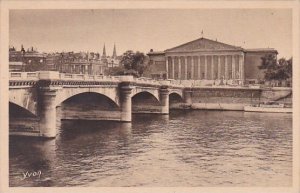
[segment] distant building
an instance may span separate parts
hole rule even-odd
[[[259,70],[258,67],[261,63],[261,58],[267,54],[273,54],[277,56],[278,52],[274,49],[270,48],[254,49],[244,49],[240,47],[230,45],[216,41],[204,38],[200,38],[193,41],[159,52],[151,50],[148,54],[149,58],[149,65],[153,69],[150,75],[154,78],[161,78],[181,80],[204,80],[212,83],[216,81],[240,84],[249,83],[255,83],[264,77],[263,71]]]
[[[104,44],[103,51],[101,58],[102,63],[106,65],[107,68],[115,67],[119,66],[120,59],[121,58],[117,56],[116,50],[116,46],[114,44],[113,52],[112,56],[107,56],[106,53],[106,49]]]
[[[95,74],[103,75],[108,68],[119,66],[120,57],[117,56],[116,50],[116,46],[114,44],[113,54],[111,57],[106,55],[106,50],[104,44],[102,57],[99,53],[93,52],[62,52],[50,53],[46,54],[44,53],[40,53],[33,49],[25,51],[22,45],[20,52],[13,47],[9,49],[10,71],[24,71],[26,65],[33,63],[46,64],[46,70],[57,71],[64,73],[83,74]]]
[[[83,74],[104,75],[107,69],[111,67],[119,66],[119,59],[116,54],[116,48],[114,44],[113,56],[111,57],[106,55],[106,49],[104,44],[102,55],[101,57],[99,53],[91,52],[80,52],[76,53],[72,52],[68,52],[56,53],[48,54],[47,59],[47,66],[51,67],[51,68],[63,73]]]
[[[51,69],[64,73],[83,74],[102,74],[103,72],[102,68],[105,66],[101,63],[100,58],[100,54],[98,53],[90,52],[80,52],[76,53],[72,52],[63,52],[61,53],[51,53],[47,55],[47,61],[46,59],[47,66]]]
[[[35,49],[32,47],[26,51],[22,45],[20,50],[19,51],[14,48],[16,47],[13,47],[9,48],[9,67],[10,71],[24,71],[25,69],[25,65],[34,64],[41,64],[41,65],[46,63],[46,54],[44,53],[40,53]]]

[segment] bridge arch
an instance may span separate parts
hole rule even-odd
[[[9,102],[17,105],[29,111],[36,116],[38,115],[37,108],[37,93],[33,90],[35,89],[10,89],[9,92]]]
[[[132,97],[132,102],[138,101],[151,102],[151,100],[154,104],[157,103],[159,104],[160,100],[159,99],[158,92],[157,94],[152,92],[146,91],[139,91],[141,92],[134,93]]]
[[[13,102],[9,101],[9,117],[12,118],[18,118],[33,117],[37,117],[36,112],[26,108],[27,107],[22,106],[19,104],[17,104]]]
[[[174,92],[174,91],[170,93],[169,94],[169,104],[177,103],[181,103],[185,101],[184,100],[182,96],[179,92]]]
[[[76,89],[72,89],[66,90],[68,89],[63,89],[62,91],[58,91],[56,98],[56,106],[58,106],[64,102],[74,97],[77,97],[81,95],[82,94],[92,94],[92,95],[96,94],[111,100],[108,100],[112,102],[118,107],[120,107],[119,98],[117,92],[117,91],[112,92],[108,92],[105,90],[94,90],[81,88],[79,89],[74,88]]]
[[[162,108],[161,105],[160,100],[154,95],[151,92],[145,91],[141,92],[140,92],[132,96],[132,113],[160,113]]]
[[[137,89],[133,89],[132,96],[132,98],[136,96],[137,95],[142,94],[140,93],[144,94],[147,93],[151,95],[158,101],[159,101],[159,90],[157,89],[145,89],[147,90],[140,88],[135,88]]]
[[[170,90],[169,95],[170,97],[171,94],[180,96],[183,100],[183,95],[182,91],[174,90]]]
[[[82,103],[87,104],[95,102],[95,100],[99,102],[99,101],[103,101],[103,104],[107,106],[109,105],[111,109],[112,108],[119,108],[119,105],[112,99],[108,96],[102,93],[94,92],[83,92],[76,94],[72,95],[67,98],[67,97],[63,100],[61,100],[61,97],[57,102],[57,106],[62,105],[60,104],[72,103],[72,101],[77,103],[80,102],[78,103],[84,102]]]

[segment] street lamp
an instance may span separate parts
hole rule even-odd
[[[22,47],[21,51],[22,63],[22,71],[25,72],[25,66],[24,63],[25,65],[24,59],[25,51],[23,47]]]

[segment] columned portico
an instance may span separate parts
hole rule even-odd
[[[257,80],[262,77],[263,72],[258,69],[258,66],[262,57],[266,54],[279,54],[275,49],[268,48],[262,49],[246,49],[201,37],[193,41],[162,51],[152,52],[148,53],[151,63],[157,64],[153,69],[155,75],[159,74],[163,71],[167,71],[167,78],[171,78],[185,81],[182,82],[190,84],[191,82],[185,80],[194,80],[193,85],[217,85],[223,82],[227,85],[237,84],[241,85],[247,82]],[[227,80],[224,82],[220,80]]]
[[[170,49],[165,51],[165,67],[167,78],[182,80],[199,80],[212,83],[219,84],[222,79],[226,80],[226,84],[232,82],[227,80],[237,80],[233,82],[242,84],[245,80],[244,63],[244,51],[240,47],[236,47],[213,41],[205,39],[199,39],[199,44],[196,44],[189,48],[189,43],[182,47],[187,47],[181,49],[181,46]]]
[[[177,56],[167,56],[166,61],[167,78],[177,79],[182,80],[222,80],[220,79],[229,80],[239,80],[242,84],[245,80],[244,69],[244,54],[226,54],[221,53],[219,54],[206,54],[194,55],[184,54]],[[201,65],[203,65],[204,69],[201,69]]]

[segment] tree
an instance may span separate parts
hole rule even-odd
[[[135,76],[142,76],[144,71],[147,66],[145,63],[145,57],[144,53],[136,51],[138,52],[135,53],[133,52],[134,51],[128,50],[122,56],[120,63],[126,69],[125,73],[129,73]]]
[[[292,58],[288,60],[287,60],[284,58],[282,58],[277,61],[276,56],[272,54],[269,54],[261,58],[262,60],[262,62],[260,66],[258,66],[258,68],[264,70],[265,76],[265,80],[285,80],[292,77]]]
[[[113,76],[124,75],[125,73],[125,68],[123,66],[120,66],[116,67],[108,68],[105,73],[105,74]]]
[[[292,72],[293,74],[292,69],[292,65],[293,61],[292,63],[293,59],[292,57],[288,60],[287,61],[286,71],[290,78],[292,77]]]

